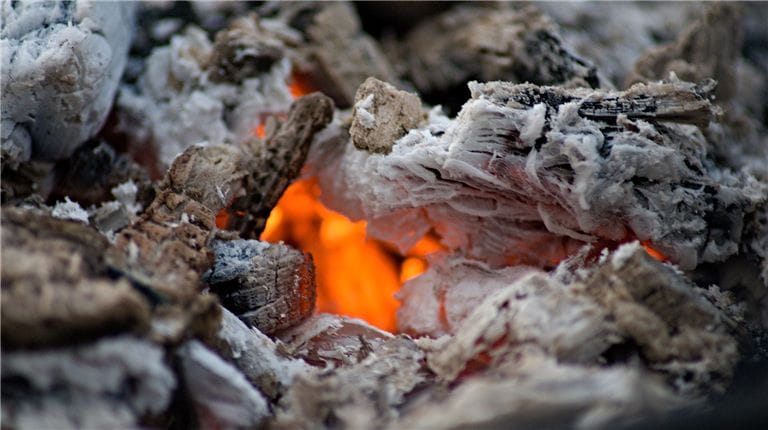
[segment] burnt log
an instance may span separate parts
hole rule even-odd
[[[253,241],[235,240],[213,242],[212,247],[216,255],[215,265],[206,273],[204,278],[214,293],[219,296],[223,305],[246,323],[264,333],[269,334],[296,325],[311,315],[314,310],[316,291],[314,268],[311,255],[291,248],[287,245]]]
[[[397,244],[404,252],[433,227],[446,247],[495,266],[523,263],[550,268],[584,243],[623,242],[636,238],[650,241],[658,250],[687,270],[703,262],[723,261],[738,251],[744,232],[745,219],[768,199],[768,186],[746,172],[738,172],[719,167],[707,154],[712,144],[701,130],[715,119],[719,110],[710,103],[711,81],[696,85],[678,81],[637,85],[623,92],[512,84],[504,82],[470,83],[472,97],[453,121],[433,109],[427,121],[393,143],[379,142],[378,147],[392,146],[387,156],[356,149],[343,127],[318,145],[310,162],[318,174],[324,203],[353,219],[367,219],[370,234]]]

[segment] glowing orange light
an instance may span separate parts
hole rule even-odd
[[[261,123],[260,123],[255,127],[254,128],[252,133],[258,137],[263,139],[265,136],[265,124]]]
[[[375,326],[390,331],[395,330],[395,314],[399,305],[393,295],[401,287],[399,257],[388,252],[383,244],[366,237],[366,225],[364,221],[353,222],[342,215],[325,208],[318,200],[319,188],[314,180],[295,181],[286,191],[269,217],[261,239],[274,242],[283,241],[312,254],[316,268],[318,288],[317,307],[320,312],[329,312],[363,319]]]
[[[305,74],[295,69],[292,72],[290,81],[289,82],[289,89],[293,97],[297,98],[303,95],[308,94],[317,90],[311,84],[310,78]]]
[[[653,258],[659,261],[663,262],[669,259],[662,253],[651,245],[650,241],[641,241],[641,244],[647,253],[649,255]]]
[[[409,257],[403,261],[401,266],[400,279],[401,282],[404,282],[417,276],[426,271],[427,265],[423,259],[415,257]]]
[[[223,208],[216,214],[215,221],[216,227],[220,229],[226,229],[227,225],[228,225],[229,217],[228,209],[227,208]]]

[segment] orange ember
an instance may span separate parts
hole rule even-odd
[[[657,260],[663,262],[668,260],[668,257],[658,250],[651,245],[650,241],[641,241],[641,244],[645,250],[648,255]]]

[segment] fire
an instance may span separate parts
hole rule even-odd
[[[394,331],[396,327],[396,312],[399,305],[394,295],[406,281],[424,272],[427,268],[426,255],[444,249],[431,234],[425,237],[402,257],[390,245],[367,237],[365,221],[354,222],[340,214],[326,208],[319,200],[320,191],[315,179],[296,181],[289,186],[267,220],[261,239],[272,242],[282,241],[312,254],[316,268],[317,290],[317,309],[321,312],[333,313],[362,319],[373,325],[385,330]],[[313,90],[299,73],[294,72],[288,85],[292,95],[298,97]],[[648,254],[660,261],[667,261],[666,257],[647,241],[641,242]],[[225,208],[216,217],[216,225],[225,229],[230,215]],[[261,118],[252,133],[262,139],[265,135],[265,118]],[[560,261],[552,261],[555,266]],[[564,247],[564,255],[568,254]]]
[[[362,319],[384,330],[394,331],[396,326],[395,315],[399,304],[394,296],[404,281],[423,272],[427,266],[424,256],[441,248],[432,237],[424,238],[402,258],[386,244],[366,237],[366,225],[364,221],[353,222],[342,215],[326,208],[319,200],[319,188],[314,180],[304,180],[296,182],[289,187],[269,217],[261,239],[272,242],[283,241],[312,254],[315,263],[318,288],[317,305],[318,311],[345,315]]]

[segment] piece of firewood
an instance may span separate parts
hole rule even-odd
[[[248,239],[258,239],[271,211],[291,181],[298,176],[306,160],[310,145],[316,133],[323,129],[333,118],[334,105],[331,99],[319,93],[312,93],[296,100],[290,108],[287,119],[274,128],[264,141],[253,141],[249,149],[253,154],[253,159],[246,168],[248,174],[243,181],[243,193],[237,194],[229,207],[230,212],[241,215],[229,217],[229,222],[226,229],[239,231],[241,237]]]
[[[105,255],[110,245],[106,238],[94,229],[80,222],[55,218],[36,210],[5,207],[2,212],[2,292],[0,296],[2,305],[2,347],[29,347],[67,344],[125,331],[146,332],[149,326],[150,306],[143,296],[125,279],[112,276]]]
[[[303,164],[309,144],[316,133],[332,119],[333,103],[322,94],[312,94],[297,99],[292,106],[287,119],[264,143],[256,139],[244,145],[215,145],[190,147],[177,157],[158,187],[156,198],[139,219],[117,235],[116,246],[123,254],[115,256],[114,263],[135,278],[153,279],[153,288],[160,294],[180,302],[188,301],[201,290],[199,275],[213,263],[212,255],[207,247],[215,230],[215,214],[227,207],[235,211],[247,211],[242,218],[233,217],[243,236],[250,237],[258,236],[271,210],[290,181],[297,175]]]
[[[353,219],[366,219],[371,235],[397,244],[404,252],[432,228],[446,247],[495,266],[521,263],[551,268],[583,243],[602,241],[621,242],[637,238],[650,241],[658,250],[687,270],[703,262],[722,261],[737,252],[743,240],[745,219],[768,200],[768,185],[747,173],[720,168],[707,151],[711,144],[703,132],[720,111],[709,100],[713,87],[711,81],[696,84],[672,81],[652,84],[638,84],[625,91],[570,89],[503,82],[469,83],[472,96],[455,119],[449,119],[436,110],[430,112],[428,121],[394,142],[376,142],[374,147],[392,147],[387,155],[359,150],[341,126],[316,145],[310,164],[318,175],[323,203]]]
[[[205,281],[209,284],[212,291],[219,296],[224,306],[250,325],[267,334],[296,325],[311,315],[314,310],[316,294],[314,268],[311,255],[294,249],[286,245],[255,241],[235,240],[231,241],[215,241],[211,246],[216,255],[215,265],[205,274]]]
[[[514,8],[502,4],[491,6],[458,6],[422,23],[409,33],[403,42],[389,53],[390,60],[404,69],[405,75],[416,87],[424,98],[434,103],[449,104],[451,108],[459,108],[461,101],[450,95],[465,92],[464,84],[470,80],[490,81],[501,80],[519,83],[528,82],[539,85],[561,85],[572,87],[610,88],[611,84],[598,73],[597,67],[588,60],[580,57],[562,42],[557,26],[550,18],[532,7]]]

